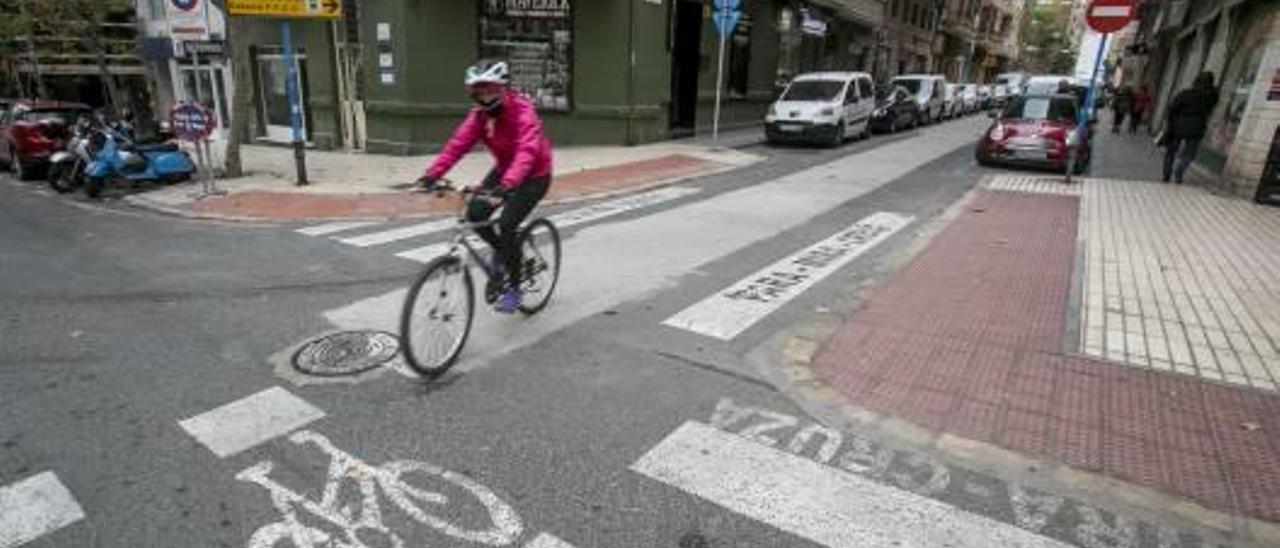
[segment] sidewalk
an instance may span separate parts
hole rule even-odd
[[[137,206],[183,216],[231,220],[280,221],[415,217],[451,214],[459,207],[455,200],[407,192],[402,186],[419,178],[433,156],[390,156],[324,151],[307,151],[308,187],[294,185],[294,160],[290,148],[246,145],[241,150],[247,177],[216,181],[226,195],[199,197],[200,182],[188,182],[126,197],[126,201]],[[565,202],[654,187],[743,167],[764,158],[736,150],[707,146],[692,141],[660,143],[633,147],[579,147],[556,149],[554,183],[547,202]],[[493,165],[489,154],[477,149],[454,168],[449,177],[460,183],[479,182]]]
[[[928,430],[986,443],[1038,460],[1111,478],[1192,501],[1206,509],[1280,524],[1280,293],[1271,282],[1280,272],[1280,212],[1238,199],[1215,196],[1200,188],[1103,177],[1122,175],[1159,179],[1159,162],[1146,137],[1100,135],[1093,177],[1068,188],[1058,179],[1017,174],[995,177],[973,193],[959,214],[916,258],[870,294],[816,354],[813,372],[860,409],[904,419]]]

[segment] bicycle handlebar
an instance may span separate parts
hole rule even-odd
[[[437,196],[442,197],[447,193],[452,192],[460,194],[464,196],[471,196],[483,198],[495,198],[500,199],[504,197],[501,194],[492,190],[482,188],[458,187],[453,180],[441,177],[433,187],[422,189],[426,192],[435,192]]]

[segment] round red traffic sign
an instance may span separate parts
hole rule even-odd
[[[195,102],[187,101],[175,104],[171,109],[170,118],[170,127],[177,138],[186,141],[198,141],[208,138],[218,123],[209,111],[202,104]]]
[[[1106,34],[1117,32],[1129,24],[1136,12],[1135,0],[1092,0],[1086,11],[1086,21],[1090,28],[1099,33]]]

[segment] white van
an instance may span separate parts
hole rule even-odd
[[[875,108],[874,83],[869,74],[853,72],[822,72],[799,75],[790,82],[777,101],[771,105],[765,117],[766,140],[771,143],[783,141],[817,141],[836,147],[850,136],[860,138],[870,135],[869,121]]]
[[[895,77],[891,82],[891,86],[900,86],[912,93],[920,107],[921,123],[926,124],[939,121],[944,117],[945,107],[946,79],[940,75],[914,74]]]
[[[1000,73],[995,79],[995,83],[1006,87],[1010,95],[1015,96],[1020,96],[1025,92],[1025,88],[1031,75],[1023,72]]]

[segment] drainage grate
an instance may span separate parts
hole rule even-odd
[[[384,332],[374,331],[352,331],[330,334],[307,343],[294,354],[292,362],[294,367],[303,373],[320,376],[336,376],[355,375],[375,368],[384,364],[396,356],[399,351],[399,342],[396,336]]]

